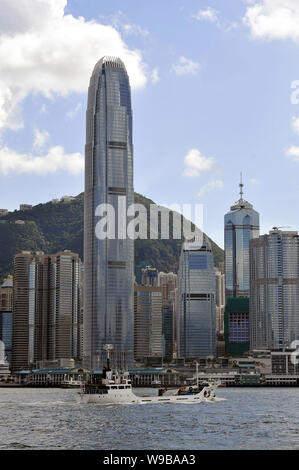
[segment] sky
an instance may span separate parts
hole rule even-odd
[[[89,79],[94,65],[104,55],[118,56],[124,61],[129,74],[132,91],[135,190],[159,204],[203,204],[204,230],[214,241],[223,247],[223,215],[238,198],[240,172],[243,172],[244,196],[260,214],[261,234],[266,233],[274,226],[288,226],[298,231],[299,184],[299,0],[0,0],[0,207],[15,210],[21,203],[36,204],[67,195],[76,195],[84,190],[85,111]]]

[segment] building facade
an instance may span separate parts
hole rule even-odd
[[[232,297],[227,299],[224,317],[224,325],[225,353],[230,355],[239,357],[250,350],[249,321],[249,297]]]
[[[184,243],[182,247],[178,279],[179,283],[180,327],[180,338],[179,351],[180,357],[189,358],[195,358],[201,356],[216,356],[216,287],[213,255],[210,244],[206,239],[201,246],[190,243]]]
[[[240,187],[240,199],[231,207],[229,212],[225,216],[224,220],[225,228],[225,273],[226,297],[248,297],[250,293],[249,254],[249,246],[250,240],[259,236],[259,214],[254,210],[252,205],[243,199],[243,185],[241,180]]]
[[[84,239],[84,363],[86,367],[93,369],[101,367],[104,361],[103,348],[104,344],[112,344],[114,348],[113,361],[117,367],[124,363],[129,367],[133,362],[133,328],[134,314],[133,309],[134,295],[134,244],[132,239],[127,236],[127,208],[134,203],[133,178],[132,109],[129,79],[123,62],[118,58],[104,57],[96,65],[91,76],[88,94],[85,159]],[[114,227],[104,236],[100,234],[101,220],[107,204],[112,212],[116,215]]]
[[[153,287],[158,286],[158,269],[150,266],[147,266],[141,269],[141,285],[146,286],[151,286]]]
[[[173,291],[170,292],[170,302],[172,311],[173,321],[173,329],[172,327],[173,335],[173,357],[178,359],[179,355],[179,351],[180,329],[180,318],[179,297],[179,290],[177,286]]]
[[[216,287],[216,329],[217,335],[222,335],[224,332],[224,320],[225,298],[225,275],[220,269],[216,268],[215,267]]]
[[[299,339],[299,237],[296,231],[282,231],[275,228],[266,235],[261,236],[257,239],[251,241],[250,248],[251,276],[250,309],[250,335],[251,349],[275,349],[292,348],[291,343]]]
[[[174,321],[175,307],[172,296],[173,291],[177,288],[178,283],[178,279],[177,275],[172,272],[168,273],[160,272],[158,275],[158,286],[162,288],[162,300],[163,302],[162,307],[163,329],[163,356],[164,356],[170,359],[173,357],[174,349]]]
[[[11,368],[12,358],[12,344],[13,322],[13,280],[10,276],[0,287],[0,339],[4,344],[4,354],[7,359],[9,365]]]
[[[35,366],[37,362],[50,360],[74,358],[80,360],[82,355],[80,335],[82,331],[80,313],[80,268],[81,262],[78,255],[66,250],[55,255],[46,255],[41,252],[37,253],[24,252],[16,255],[14,262],[13,322],[12,367],[14,371],[27,369]]]
[[[163,344],[162,329],[163,325],[162,316],[162,305],[163,301],[162,296],[162,290],[160,287],[142,286],[138,286],[136,285],[134,289],[134,357],[136,361],[143,361],[149,358],[159,357],[161,358],[163,354]]]

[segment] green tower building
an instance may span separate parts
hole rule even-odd
[[[226,354],[229,354],[233,356],[241,356],[250,349],[249,330],[249,297],[228,297],[226,303],[224,318],[224,328],[225,348]]]

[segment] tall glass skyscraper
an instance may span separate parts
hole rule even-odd
[[[216,284],[213,255],[210,244],[206,239],[201,246],[193,243],[184,243],[181,254],[178,279],[179,283],[180,325],[179,352],[180,357],[191,358],[202,356],[216,355]]]
[[[225,216],[224,220],[225,228],[225,275],[226,297],[249,297],[250,293],[249,253],[249,244],[250,240],[259,236],[259,214],[254,210],[252,205],[243,199],[243,185],[241,179],[240,188],[240,199],[231,207],[229,212]]]
[[[277,349],[290,348],[292,342],[299,339],[299,237],[296,231],[282,231],[275,227],[268,235],[261,236],[250,243],[251,265],[250,323],[250,337],[251,349]]]
[[[84,366],[94,369],[103,366],[103,345],[112,344],[114,348],[112,362],[114,366],[127,367],[133,364],[133,325],[134,317],[133,310],[134,288],[134,249],[133,240],[129,239],[126,234],[127,220],[126,212],[129,205],[134,204],[133,175],[132,112],[129,79],[123,62],[119,58],[104,57],[96,65],[91,76],[88,97],[86,132],[85,165],[84,249]],[[110,204],[116,213],[115,228],[115,237],[100,239],[95,235],[96,226],[100,219],[100,209],[101,204]],[[118,217],[120,207],[124,208],[122,217]]]

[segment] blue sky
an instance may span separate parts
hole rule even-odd
[[[132,89],[134,128],[134,170],[135,190],[161,204],[203,203],[204,207],[204,231],[223,247],[223,215],[238,197],[239,174],[243,171],[244,195],[260,213],[261,232],[265,233],[273,226],[289,226],[298,231],[299,222],[296,208],[299,204],[299,104],[291,103],[291,84],[299,78],[299,6],[297,0],[150,0],[108,0],[0,0],[2,14],[0,20],[0,154],[1,207],[13,210],[21,203],[35,204],[66,195],[76,195],[84,190],[83,160],[85,137],[85,113],[88,82],[92,67],[103,54],[118,54],[128,66]]]

